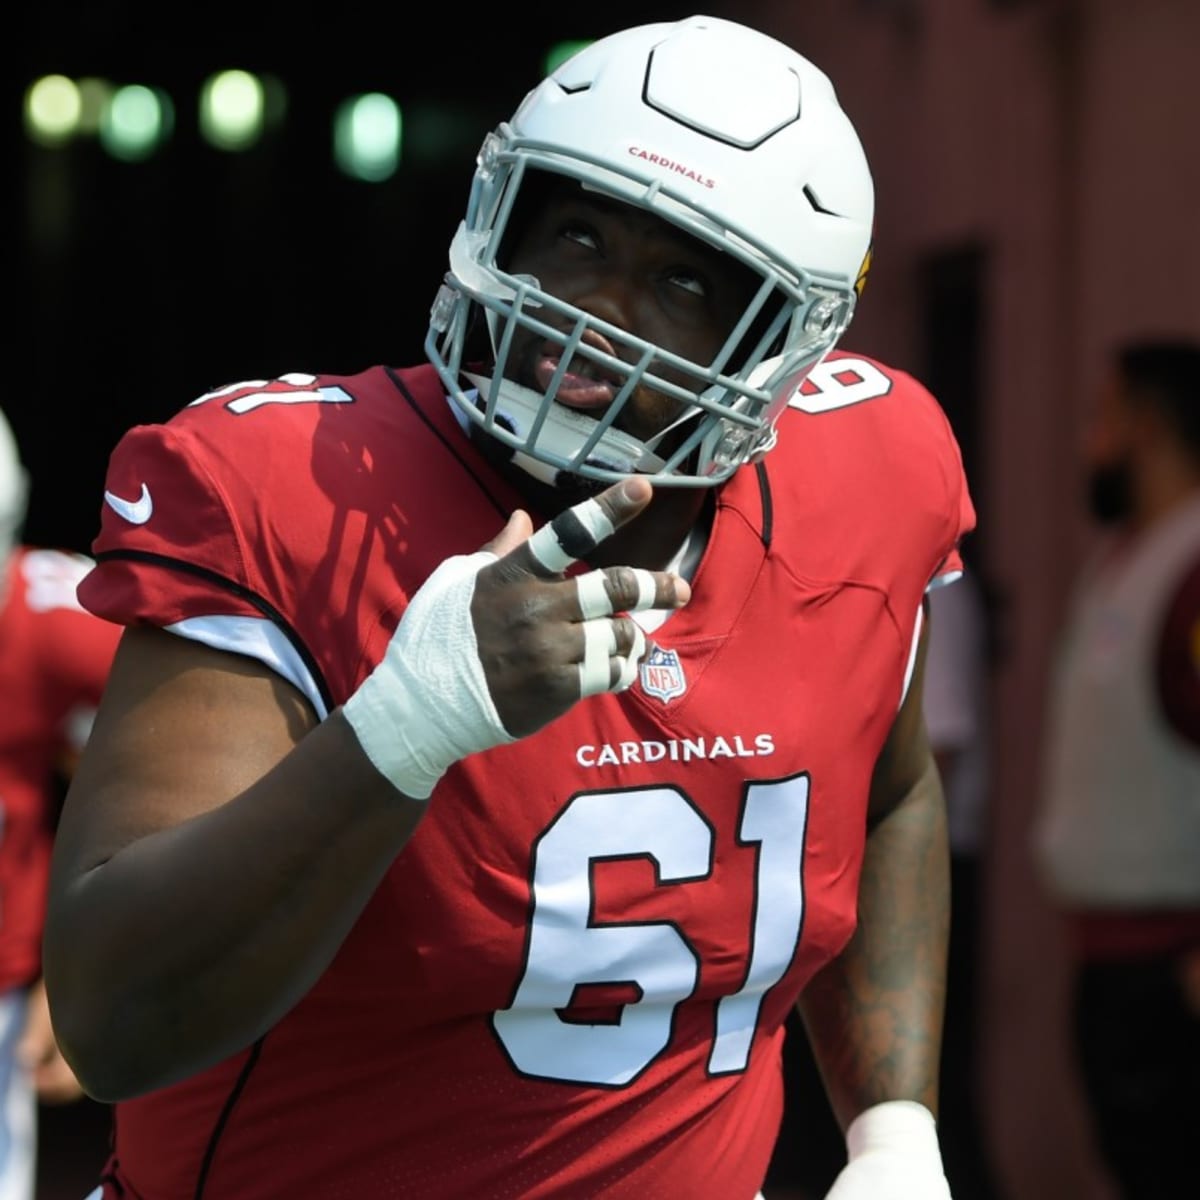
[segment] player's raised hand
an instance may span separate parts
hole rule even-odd
[[[646,508],[653,492],[647,480],[633,479],[618,484],[564,512],[535,534],[527,514],[516,513],[497,537],[476,553],[445,560],[413,597],[380,663],[342,708],[370,760],[403,794],[423,800],[449,765],[471,754],[535,732],[587,695],[628,688],[646,649],[643,632],[627,614],[651,608],[677,608],[691,598],[687,582],[669,573],[615,566],[566,579],[565,571]]]
[[[653,493],[647,480],[633,478],[564,511],[530,537],[528,519],[518,513],[486,548],[499,559],[479,572],[471,605],[478,653],[492,700],[504,726],[515,737],[523,737],[565,712],[581,697],[625,690],[637,677],[638,664],[646,653],[646,635],[627,614],[651,608],[674,609],[687,602],[691,592],[684,580],[665,571],[647,571],[632,567],[611,567],[565,578],[563,573],[645,509]]]

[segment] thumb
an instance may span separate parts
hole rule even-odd
[[[533,531],[532,520],[524,510],[517,509],[509,518],[505,526],[497,536],[484,545],[481,549],[492,553],[501,558],[529,539]]]

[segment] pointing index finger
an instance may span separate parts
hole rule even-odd
[[[651,494],[651,487],[645,480],[634,478],[606,490],[597,497],[587,499],[563,511],[531,536],[526,545],[540,573],[559,575],[575,562],[587,556],[621,524],[640,511]]]

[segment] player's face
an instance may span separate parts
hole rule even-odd
[[[508,270],[535,276],[546,291],[586,312],[684,358],[706,364],[714,358],[754,294],[756,282],[747,268],[649,213],[590,194],[565,181],[547,189],[546,197],[524,224],[512,248]],[[620,385],[587,359],[578,356],[557,390],[557,401],[599,417],[612,401]],[[665,429],[681,412],[681,403],[644,385],[636,390],[614,423],[625,432],[645,440]],[[559,363],[560,348],[527,330],[519,335],[510,361],[515,382],[544,392]],[[661,365],[652,367],[671,382],[694,386],[694,381]],[[626,357],[631,351],[601,343],[596,347]]]

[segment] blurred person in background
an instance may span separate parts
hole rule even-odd
[[[1034,849],[1050,896],[1065,916],[1072,961],[1070,1010],[1077,1063],[1096,1142],[1124,1200],[1157,1200],[1182,1194],[1183,1180],[1195,1177],[1195,1137],[1200,1128],[1200,544],[1200,340],[1156,340],[1121,346],[1094,412],[1085,449],[1090,510],[1103,533],[1077,579],[1053,674],[1047,714],[1045,791],[1034,829]]]
[[[52,841],[59,800],[91,725],[122,629],[81,609],[74,590],[93,562],[85,556],[23,545],[21,541],[29,481],[7,418],[0,412],[0,1196],[5,1200],[33,1200],[38,1169],[38,1105],[70,1103],[84,1094],[60,1052],[51,1026],[41,971],[41,942]]]

